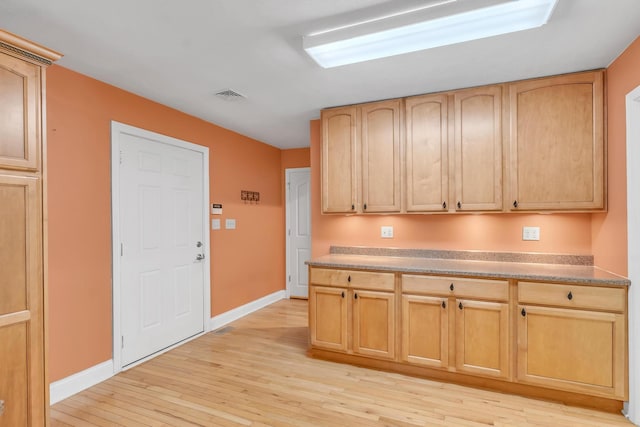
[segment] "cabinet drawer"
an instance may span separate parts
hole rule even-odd
[[[527,282],[518,282],[518,302],[522,304],[526,303],[585,309],[601,310],[606,311],[624,312],[626,307],[626,289],[622,288],[608,288],[592,286],[585,286],[562,284]]]
[[[348,270],[334,269],[311,268],[311,276],[310,280],[312,284],[321,285],[339,286],[344,287],[355,287],[361,289],[383,290],[394,291],[394,273],[369,272]]]
[[[502,301],[507,301],[509,294],[508,281],[477,279],[467,279],[451,277],[425,276],[413,275],[402,275],[402,293],[447,296],[452,296],[466,298],[473,298]]]

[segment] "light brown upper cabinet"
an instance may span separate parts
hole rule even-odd
[[[503,209],[502,192],[503,149],[502,140],[502,86],[488,86],[453,92],[454,108],[454,171],[451,175],[455,182],[455,210],[460,211],[494,211]]]
[[[324,213],[366,213],[399,212],[401,200],[400,189],[400,127],[401,99],[361,105],[357,107],[345,107],[323,110],[322,115],[322,207]]]
[[[510,199],[508,203],[511,210],[592,210],[605,208],[605,171],[603,71],[595,71],[520,82],[509,85],[511,130],[510,141]]]
[[[0,167],[8,169],[35,170],[39,169],[39,160],[40,152],[39,141],[41,129],[40,118],[40,66],[6,54],[0,54],[0,118]]]
[[[405,102],[406,144],[406,212],[485,211],[502,210],[502,172],[503,168],[502,131],[502,86],[488,86],[442,94],[429,95],[407,98]]]
[[[357,203],[356,192],[358,187],[356,163],[357,153],[356,149],[357,127],[357,107],[352,107],[322,110],[322,211],[328,213],[338,213],[355,212]]]
[[[406,98],[405,105],[406,141],[405,149],[406,163],[406,211],[411,212],[447,211],[450,205],[449,198],[448,137],[448,97],[445,93]]]
[[[362,105],[360,109],[361,129],[362,164],[362,212],[399,212],[401,200],[400,195],[400,110],[401,100],[386,101]]]

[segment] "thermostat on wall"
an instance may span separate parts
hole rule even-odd
[[[211,207],[211,214],[216,215],[222,215],[222,204],[212,204]]]

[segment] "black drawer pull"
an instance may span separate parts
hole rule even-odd
[[[452,292],[454,289],[454,285],[455,284],[451,283],[449,288]]]
[[[351,206],[351,210],[355,210],[355,206],[353,203]]]
[[[354,295],[354,299],[358,299],[358,295],[356,292]]]
[[[568,299],[571,300],[573,299],[573,296],[571,291],[570,291],[567,296]]]
[[[457,204],[457,208],[460,209],[461,207],[462,206],[460,201],[458,201]]]
[[[341,294],[341,297],[344,298],[345,298],[345,294],[344,290]]]
[[[517,200],[514,200],[513,205],[514,208],[517,208],[518,207],[518,203]]]
[[[347,280],[350,284],[351,280],[351,276],[349,275],[347,279]]]
[[[526,312],[525,308],[522,308],[521,313],[521,314],[524,318],[526,316]]]
[[[363,207],[365,211],[367,208],[367,204],[365,203]]]
[[[442,205],[443,209],[446,209],[447,207],[446,201],[443,201]]]
[[[460,302],[458,306],[458,307],[461,311],[463,308],[463,306],[461,302]]]
[[[442,301],[442,305],[441,303],[443,309],[446,308],[446,302],[444,301]]]

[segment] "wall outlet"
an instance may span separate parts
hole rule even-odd
[[[540,227],[526,226],[524,226],[523,229],[522,236],[522,240],[525,241],[539,241],[540,239]]]
[[[236,220],[234,219],[226,219],[225,222],[225,229],[229,230],[234,229],[236,229]]]
[[[393,226],[382,226],[381,229],[381,237],[384,238],[393,238]]]
[[[221,228],[221,223],[220,219],[216,218],[212,219],[211,220],[211,226],[212,230],[220,230]]]

